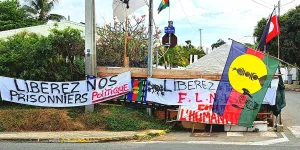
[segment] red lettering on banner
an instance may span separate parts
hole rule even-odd
[[[207,110],[212,111],[212,109],[213,105],[208,105],[207,108]]]
[[[211,92],[210,97],[210,103],[213,103],[214,99],[215,99],[216,93],[214,93],[212,94]]]
[[[196,98],[196,102],[203,102],[203,100],[199,100],[198,98],[199,94],[198,91],[196,94],[195,92]]]
[[[203,111],[205,106],[204,104],[199,104],[198,106],[198,110]]]
[[[94,91],[92,93],[92,100],[97,99],[101,99],[107,97],[116,95],[128,92],[128,84],[124,84],[124,85],[117,87],[108,89],[104,89],[100,92]]]
[[[211,118],[211,122],[209,123],[217,123],[218,122],[216,116],[216,114],[214,113],[212,113]],[[215,122],[213,122],[214,119]]]
[[[185,98],[187,95],[187,93],[180,93],[182,92],[178,93],[179,97],[178,103],[182,103],[183,100],[185,100]]]
[[[198,110],[203,111],[211,111],[213,106],[214,105],[210,105],[200,104],[198,106]]]
[[[219,124],[224,124],[224,118],[218,115]]]
[[[210,112],[205,113],[207,112],[203,113],[203,121],[205,122],[208,117],[208,122],[211,122],[211,116]]]
[[[196,122],[200,122],[200,116],[198,110],[196,114],[195,112],[194,121]]]
[[[198,122],[204,122],[203,119],[203,115],[204,114],[200,113],[200,121]]]
[[[183,109],[181,109],[179,120],[182,121],[186,121],[186,119],[187,118],[183,117],[183,114],[185,110]]]
[[[194,118],[195,111],[191,110],[189,112],[189,119],[187,120],[191,121],[195,119]]]

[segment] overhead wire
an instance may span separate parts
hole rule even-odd
[[[251,0],[254,2],[262,6],[267,8],[271,9],[273,9],[269,7],[254,0]]]
[[[272,5],[273,5],[273,4],[264,0],[258,0],[261,1],[267,4]]]
[[[181,0],[178,0],[181,7],[184,13],[184,14],[190,25],[193,29],[193,30],[197,32],[197,30],[195,29],[187,16],[185,11],[182,5]]]
[[[282,7],[289,4],[294,2],[296,0],[293,0],[285,4],[281,5],[281,7]]]

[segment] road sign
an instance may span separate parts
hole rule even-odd
[[[172,27],[165,27],[164,30],[166,34],[174,34],[175,32],[175,27],[171,26]]]
[[[165,47],[174,48],[177,44],[177,37],[173,34],[165,34],[162,38],[162,43]],[[171,35],[171,43],[169,43],[169,35]]]
[[[173,27],[173,21],[168,21],[168,27]]]

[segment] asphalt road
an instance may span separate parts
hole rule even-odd
[[[101,143],[79,144],[73,143],[75,144],[68,143],[70,144],[64,143],[59,144],[53,143],[0,143],[0,148],[3,150],[171,150],[193,150],[191,149],[200,150],[225,150],[223,149],[230,150],[254,150],[252,149],[259,150],[280,150],[284,149],[293,150],[299,150],[299,146],[287,145],[289,146],[257,146],[241,145],[237,146],[231,145],[213,145],[193,144],[189,144],[167,143],[150,143],[152,144],[146,143]]]
[[[284,108],[282,112],[283,124],[286,126],[300,126],[300,94],[299,92],[287,91],[286,92],[286,104],[287,104],[285,108]]]

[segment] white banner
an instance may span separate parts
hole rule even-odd
[[[34,81],[17,79],[5,77],[0,77],[0,82],[1,96],[3,100],[17,103],[37,106],[48,107],[67,107],[82,106],[89,105],[102,102],[125,94],[131,91],[131,72],[126,72],[124,73],[109,77],[88,80],[68,82],[52,82]]]
[[[17,103],[37,106],[50,107],[68,107],[88,105],[91,104],[91,95],[88,89],[88,81],[61,82],[50,82],[34,81],[17,79],[5,77],[0,77],[1,96],[3,100]]]
[[[147,100],[150,101],[167,105],[193,105],[211,103],[214,99],[216,90],[219,82],[210,80],[200,79],[183,80],[165,79],[148,78],[147,91]]]
[[[180,106],[177,118],[178,121],[184,121],[197,122],[209,124],[231,124],[227,120],[220,116],[215,113],[212,112],[213,101],[203,101],[203,103],[196,105],[184,105]],[[263,104],[266,104],[275,105],[276,93],[278,85],[279,79],[273,79],[267,92],[264,99]]]
[[[177,116],[177,120],[179,121],[183,121],[196,122],[210,124],[231,124],[226,119],[222,117],[217,114],[212,112],[212,109],[213,103],[205,103],[207,104],[192,105],[188,105],[180,106],[179,111]]]
[[[132,90],[131,79],[131,72],[126,72],[117,75],[103,78],[97,78],[95,81],[94,91],[92,93],[92,103],[97,103],[106,101],[120,96],[126,94]]]
[[[279,83],[279,79],[273,79],[266,93],[265,97],[263,101],[263,104],[275,105],[276,101],[276,97],[278,85]]]

